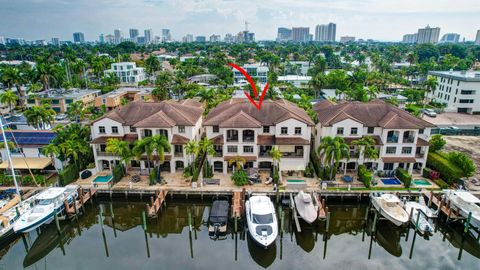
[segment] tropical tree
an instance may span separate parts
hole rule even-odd
[[[242,170],[243,166],[246,162],[246,160],[245,158],[238,155],[236,155],[228,161],[228,165],[231,166],[232,166],[234,163],[237,171]]]
[[[1,73],[0,80],[3,84],[7,86],[7,88],[15,87],[19,96],[19,105],[22,106],[24,105],[25,97],[26,96],[25,92],[22,88],[22,86],[26,81],[24,77],[18,68],[7,66],[9,67],[3,68]]]
[[[434,134],[430,139],[429,143],[430,147],[430,151],[435,152],[442,150],[446,143],[446,142],[441,134]]]
[[[145,67],[148,74],[152,75],[161,68],[161,64],[159,60],[155,55],[151,54],[150,55],[145,61]]]
[[[132,150],[133,153],[137,159],[141,159],[141,157],[144,153],[146,154],[147,162],[148,162],[152,159],[153,155],[153,150],[151,142],[151,137],[146,137],[146,138],[139,140],[136,141],[134,146]],[[146,166],[148,167],[148,171],[150,174],[150,166]]]
[[[55,79],[56,70],[56,66],[46,61],[42,61],[36,64],[36,70],[39,82],[42,84],[42,90],[47,91],[49,88],[52,80]]]
[[[114,138],[110,138],[107,140],[106,149],[105,147],[106,152],[114,154],[114,155],[119,157],[121,161],[125,164],[125,171],[126,171],[130,162],[134,157],[134,155],[132,151],[128,142]]]
[[[88,145],[73,139],[69,139],[59,145],[61,153],[65,156],[70,158],[78,169],[79,168],[81,167],[79,163],[80,158],[82,154],[84,155],[88,153],[90,149]]]
[[[166,152],[170,152],[171,147],[168,141],[167,137],[166,137],[162,135],[155,135],[151,137],[150,138],[150,144],[153,151],[154,149],[155,157],[155,162],[162,164],[164,163],[165,157],[164,153]]]
[[[282,156],[282,154],[278,148],[277,147],[273,147],[269,152],[270,157],[271,156],[274,163],[274,167],[277,168],[279,168],[279,164]]]
[[[70,119],[74,119],[77,121],[81,121],[84,119],[86,111],[85,108],[84,103],[81,101],[77,101],[68,105],[68,107],[66,113]]]
[[[1,103],[8,106],[9,107],[9,111],[12,112],[12,110],[13,106],[17,103],[18,99],[18,96],[11,90],[7,90],[0,94],[0,103]]]
[[[349,146],[345,143],[345,139],[341,137],[333,137],[327,136],[322,138],[320,145],[318,149],[319,154],[323,159],[323,163],[329,163],[331,171],[330,179],[334,178],[333,177],[333,173],[334,169],[338,168],[340,160],[349,158]]]
[[[48,126],[51,126],[55,119],[56,112],[49,106],[47,105],[43,105],[41,106],[33,106],[24,111],[24,116],[25,116],[27,120],[27,124],[32,126],[37,129],[44,129]]]
[[[52,144],[48,144],[48,145],[42,148],[42,154],[46,156],[51,158],[51,161],[53,165],[55,165],[55,157],[59,155],[61,150],[59,146]],[[56,170],[58,171],[58,169],[54,166]]]
[[[185,147],[186,154],[189,155],[189,163],[191,167],[192,172],[194,171],[195,165],[195,158],[199,153],[199,146],[197,141],[193,140],[189,140]]]
[[[378,159],[379,157],[379,152],[375,147],[376,142],[374,138],[371,136],[367,136],[353,141],[352,144],[360,147],[360,157],[362,157],[364,161],[371,159]]]
[[[434,92],[438,84],[436,77],[430,76],[429,76],[425,82],[423,84],[425,90],[429,93],[434,94]],[[429,95],[425,95],[426,98]]]

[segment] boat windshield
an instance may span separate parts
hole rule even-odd
[[[47,205],[53,203],[53,200],[51,199],[42,199],[44,200],[39,200],[38,203],[40,205]]]
[[[259,214],[253,214],[253,223],[258,224],[269,224],[273,222],[273,215],[271,214],[257,215]]]

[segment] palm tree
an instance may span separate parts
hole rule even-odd
[[[51,158],[51,161],[57,171],[59,171],[58,170],[55,165],[55,161],[54,158],[59,155],[61,150],[60,149],[57,145],[52,144],[48,144],[48,145],[42,148],[42,154],[46,156]]]
[[[0,103],[1,103],[8,106],[9,107],[9,111],[12,112],[12,107],[16,104],[18,100],[18,96],[11,90],[7,90],[0,94]]]
[[[141,156],[145,153],[147,158],[147,162],[149,162],[152,158],[154,149],[153,151],[152,144],[149,142],[151,141],[151,137],[146,137],[146,138],[139,140],[136,141],[134,146],[132,150],[133,154],[135,155],[137,159],[141,159]],[[150,174],[150,166],[148,166],[148,171]]]
[[[27,120],[27,124],[32,126],[37,129],[45,129],[47,125],[51,126],[55,119],[54,117],[56,113],[53,109],[51,109],[49,105],[45,105],[41,106],[33,106],[27,109],[24,113],[25,116]]]
[[[379,157],[379,152],[375,147],[376,142],[374,138],[371,136],[367,136],[353,141],[352,144],[360,147],[360,156],[364,158],[362,159],[365,161],[369,159],[378,159]]]
[[[189,164],[191,164],[191,168],[192,172],[194,171],[195,163],[195,158],[199,153],[199,146],[196,140],[191,140],[186,144],[185,148],[186,154],[189,155]]]
[[[22,106],[24,105],[25,97],[26,95],[24,90],[23,90],[21,86],[25,83],[25,79],[19,69],[12,67],[7,67],[2,70],[0,80],[3,84],[7,86],[7,88],[15,87],[19,96],[19,105]]]
[[[429,76],[425,82],[424,81],[423,85],[425,89],[428,93],[432,93],[432,96],[435,92],[435,90],[438,85],[438,82],[436,78],[437,77]],[[425,95],[425,98],[427,98],[427,95]],[[424,102],[425,104],[425,101]]]
[[[134,156],[132,150],[131,150],[128,142],[124,141],[115,138],[111,138],[107,140],[106,149],[105,147],[106,152],[111,153],[119,157],[120,157],[121,163],[122,161],[125,165],[125,172],[127,171],[128,165],[130,161]]]
[[[161,64],[157,57],[155,55],[151,54],[150,54],[149,58],[145,60],[145,67],[148,74],[152,75],[161,68]]]
[[[334,178],[333,177],[333,171],[338,167],[340,160],[345,158],[349,159],[349,146],[345,143],[345,139],[341,137],[335,137],[325,136],[321,141],[320,145],[318,149],[319,155],[323,157],[323,163],[329,162],[330,166],[330,179]]]
[[[83,120],[85,115],[85,111],[84,104],[82,101],[77,101],[68,105],[68,107],[66,113],[69,117],[71,119],[76,119],[77,122]]]
[[[52,64],[46,61],[41,61],[43,62],[39,62],[36,66],[37,73],[39,81],[42,83],[42,90],[46,91],[47,90],[49,89],[51,80],[54,79],[55,71],[55,66]]]
[[[237,171],[242,169],[244,164],[246,163],[246,159],[238,155],[236,155],[236,156],[229,160],[228,162],[229,166],[235,164]]]
[[[78,164],[79,158],[82,154],[87,154],[89,150],[89,146],[76,140],[70,139],[69,139],[59,145],[61,151],[65,157],[67,157],[71,159],[77,167],[77,168],[81,168],[79,162]]]
[[[150,136],[150,141],[151,147],[155,152],[155,161],[161,163],[159,164],[163,164],[165,157],[164,152],[170,152],[171,147],[169,142],[168,141],[167,137],[166,137],[162,135],[155,135],[151,137]]]
[[[279,164],[282,156],[282,154],[278,148],[277,147],[273,147],[269,152],[270,157],[271,156],[274,163],[274,167],[279,168]]]

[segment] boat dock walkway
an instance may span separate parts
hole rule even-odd
[[[76,200],[75,199],[73,203],[68,203],[67,199],[64,201],[65,209],[66,212],[69,218],[71,218],[77,215],[79,209],[83,208],[84,204],[90,201],[97,191],[96,189],[92,189],[84,190],[81,186],[78,190],[78,196]]]
[[[231,212],[232,218],[239,218],[243,216],[245,208],[244,206],[245,204],[245,189],[242,189],[242,191],[239,191],[233,192],[232,201]]]
[[[161,189],[163,190],[156,190],[154,195],[150,197],[150,202],[146,204],[146,212],[148,215],[148,217],[152,218],[157,217],[162,205],[165,203],[168,191]]]
[[[427,190],[422,190],[422,195],[429,199],[428,204],[429,205],[433,204],[444,213],[447,217],[449,219],[457,220],[458,219],[463,219],[463,217],[459,215],[458,211],[453,210],[450,206],[450,201],[444,202],[446,201],[437,197],[438,195],[434,194],[432,191],[428,192]]]

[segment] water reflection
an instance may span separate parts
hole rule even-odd
[[[297,231],[289,209],[285,209],[283,228],[275,245],[266,250],[258,246],[250,239],[242,222],[238,222],[238,232],[235,233],[233,222],[229,224],[227,239],[222,241],[215,241],[209,238],[207,224],[210,202],[190,202],[176,201],[169,204],[156,219],[149,220],[145,231],[142,222],[142,213],[145,209],[145,203],[108,202],[87,206],[86,213],[76,220],[62,222],[60,234],[53,225],[42,228],[39,233],[33,232],[24,240],[19,238],[0,251],[0,269],[18,269],[22,267],[34,269],[64,269],[66,264],[72,261],[80,264],[82,269],[92,268],[133,269],[134,265],[127,265],[130,261],[143,264],[142,269],[207,269],[253,269],[258,268],[291,269],[300,264],[307,269],[317,269],[320,257],[325,268],[333,268],[344,265],[346,259],[354,259],[364,266],[374,262],[378,265],[398,261],[391,269],[415,267],[417,260],[428,260],[432,263],[436,261],[437,253],[442,252],[454,261],[463,256],[459,262],[469,265],[476,265],[480,256],[480,245],[476,239],[470,235],[463,236],[461,226],[439,226],[437,234],[428,239],[421,238],[415,234],[413,229],[397,228],[387,221],[378,221],[376,233],[370,233],[372,220],[366,221],[366,204],[339,205],[330,204],[331,220],[327,233],[324,221],[309,225],[301,221],[301,232]],[[415,251],[423,255],[412,256]]]

